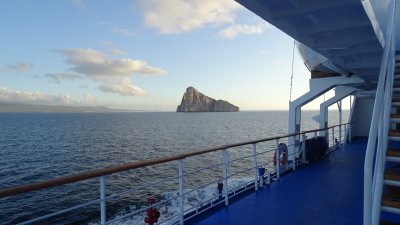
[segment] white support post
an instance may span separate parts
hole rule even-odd
[[[350,125],[348,127],[349,139],[349,143],[351,143],[352,139],[351,126],[351,124],[347,124]]]
[[[297,149],[297,152],[292,153],[294,154],[293,157],[293,171],[295,171],[296,167],[296,156],[299,156],[300,152],[302,146],[300,145],[301,139],[301,135],[298,135],[299,144]],[[286,164],[287,166],[290,157],[289,156],[289,151],[287,154]],[[286,167],[285,170],[286,172]]]
[[[223,171],[224,187],[225,201],[225,205],[227,206],[229,205],[228,192],[228,167],[229,157],[227,149],[225,149],[222,151],[223,157]]]
[[[305,143],[306,139],[305,134],[304,132],[302,135],[302,155],[303,163],[307,162],[306,161],[306,154]],[[316,136],[316,132],[314,132],[315,137]]]
[[[106,207],[105,188],[105,178],[106,177],[102,176],[100,178],[100,223],[101,225],[105,225],[106,223]]]
[[[183,168],[183,159],[181,159],[177,162],[179,162],[179,169],[178,173],[179,185],[179,211],[180,225],[183,225],[184,223],[184,185]]]
[[[275,161],[276,165],[277,179],[281,178],[280,177],[280,159],[279,144],[279,139],[275,139],[275,144],[276,148],[275,153],[276,157]]]
[[[346,145],[346,141],[347,143],[346,138],[346,133],[348,125],[346,124],[342,125],[344,126],[343,130],[345,133],[343,140],[343,144]]]
[[[365,81],[355,76],[350,77],[338,76],[339,77],[334,77],[314,79],[310,79],[310,91],[293,101],[289,103],[289,117],[288,132],[289,134],[299,132],[300,128],[298,127],[299,123],[298,123],[300,118],[301,108],[303,106],[320,96],[334,87],[339,86],[351,84],[364,83]],[[289,153],[293,153],[295,146],[291,145],[295,143],[295,137],[289,137],[288,141],[289,149]]]
[[[258,175],[257,158],[256,147],[256,143],[254,143],[253,146],[253,159],[254,175],[254,179],[255,191],[259,190],[258,189]],[[263,184],[262,177],[260,177],[261,187]]]
[[[343,143],[342,142],[342,100],[341,100],[336,104],[338,104],[339,116],[339,144]]]

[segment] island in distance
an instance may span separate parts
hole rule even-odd
[[[222,100],[216,100],[205,95],[201,93],[193,87],[188,87],[182,98],[181,104],[177,108],[177,112],[239,112],[239,107],[232,104],[226,101]]]

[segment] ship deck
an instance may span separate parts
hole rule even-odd
[[[317,225],[334,224],[358,225],[362,224],[363,216],[363,175],[364,159],[367,142],[367,139],[359,139],[331,153],[319,161],[299,169],[285,176],[281,177],[279,181],[263,187],[256,192],[251,192],[231,201],[229,207],[221,207],[205,213],[189,221],[184,224],[211,225],[223,224],[236,225],[250,224],[253,225],[262,225],[266,224],[277,225],[298,224]],[[400,218],[391,218],[389,214],[382,214],[386,220],[395,221]]]

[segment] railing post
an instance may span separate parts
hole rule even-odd
[[[223,171],[224,187],[225,201],[225,205],[227,206],[229,205],[228,192],[228,167],[229,157],[227,149],[225,149],[222,151],[223,157]]]
[[[332,127],[332,146],[334,149],[335,145],[335,140],[334,127]]]
[[[304,132],[302,135],[302,151],[303,149],[302,155],[303,163],[307,162],[306,161],[306,154],[305,143],[306,139],[305,134]],[[314,136],[315,134],[317,132],[314,132]]]
[[[352,140],[351,127],[351,122],[348,127],[349,141],[350,144]]]
[[[297,153],[295,151],[293,154],[293,171],[295,171],[296,167],[296,157]],[[287,152],[286,166],[288,164],[289,156],[289,152]],[[298,152],[300,154],[301,145],[299,145]],[[299,141],[301,141],[301,135],[299,135]]]
[[[106,223],[106,206],[105,189],[105,178],[106,177],[102,176],[100,178],[100,223],[101,225],[105,225]]]
[[[184,180],[183,173],[183,159],[181,159],[177,162],[179,162],[179,169],[178,173],[179,185],[179,213],[180,225],[183,225],[184,223],[184,197],[183,178]]]
[[[257,162],[256,147],[256,143],[254,143],[253,146],[253,159],[254,175],[254,179],[255,191],[259,190],[258,189],[258,173]],[[261,184],[262,186],[262,178],[260,178]]]
[[[342,126],[340,123],[339,128],[339,145],[343,144],[342,143],[342,132],[341,134],[342,130]]]
[[[281,178],[280,177],[280,159],[279,144],[279,139],[275,139],[276,151],[275,149],[276,153],[275,151],[276,159],[275,157],[276,162],[275,160],[276,165],[277,179]]]
[[[317,138],[318,134],[317,136],[317,131],[314,131],[314,138]]]

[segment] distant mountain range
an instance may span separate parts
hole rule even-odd
[[[128,110],[112,109],[102,106],[97,107],[81,106],[73,106],[51,105],[40,105],[32,104],[18,103],[4,102],[0,102],[0,112],[130,112],[134,110]]]

